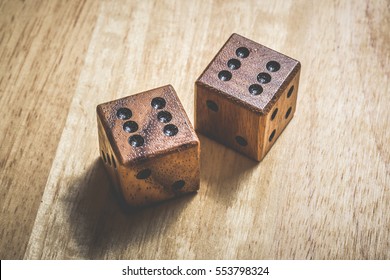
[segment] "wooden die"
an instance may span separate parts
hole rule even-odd
[[[110,177],[127,204],[131,206],[141,206],[168,199],[187,193],[197,191],[199,187],[199,166],[200,146],[199,141],[183,108],[172,86],[169,85],[105,103],[97,106],[97,115],[99,142],[101,156]]]
[[[195,126],[196,130],[223,144],[236,150],[258,161],[262,160],[291,119],[295,113],[300,72],[300,62],[241,36],[237,34],[233,34],[202,73],[195,83]]]

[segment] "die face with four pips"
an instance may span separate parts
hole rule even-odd
[[[195,83],[195,128],[199,132],[258,161],[262,160],[293,116],[295,112],[301,65],[298,61],[252,41],[237,34],[233,34],[217,54]]]
[[[169,85],[102,104],[97,106],[97,111],[99,142],[101,157],[110,176],[119,193],[120,193],[129,206],[141,206],[168,199],[187,193],[197,191],[199,187],[199,164],[200,148],[199,141],[183,108],[172,86]]]

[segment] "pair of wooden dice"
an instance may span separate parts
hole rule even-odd
[[[130,206],[139,206],[146,205],[198,190],[200,181],[200,145],[199,140],[172,86],[169,85],[106,103],[97,106],[98,133],[101,156],[108,172],[118,192]],[[295,60],[234,33],[228,40],[195,83],[195,126],[197,131],[258,161],[264,157],[293,116],[295,112],[300,71],[300,63]]]

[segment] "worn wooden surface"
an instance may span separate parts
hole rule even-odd
[[[356,259],[390,259],[390,96],[389,92],[390,18],[390,1],[176,1],[10,1],[0,2],[0,181],[0,258],[59,258],[162,259],[187,258]],[[301,61],[302,67],[297,108],[294,118],[268,154],[260,164],[201,136],[201,188],[199,193],[132,213],[122,212],[110,192],[107,177],[99,159],[95,106],[100,103],[170,83],[174,86],[189,116],[193,120],[193,83],[221,46],[234,31]]]

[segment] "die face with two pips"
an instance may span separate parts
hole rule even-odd
[[[267,153],[295,113],[301,65],[298,61],[284,55],[241,36],[237,34],[233,34],[217,54],[195,83],[195,127],[197,131],[256,160],[260,161]]]
[[[197,191],[199,187],[199,164],[200,148],[199,141],[183,108],[172,86],[166,86],[102,104],[97,106],[97,111],[99,142],[101,157],[112,180],[118,191],[129,206],[141,206],[168,199],[187,193]]]

